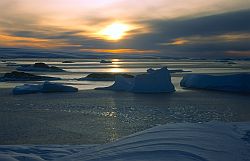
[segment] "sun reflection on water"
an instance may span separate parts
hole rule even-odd
[[[112,62],[119,62],[121,60],[119,59],[112,59]]]
[[[109,69],[109,72],[116,73],[122,73],[126,72],[126,69],[122,68],[113,68]]]

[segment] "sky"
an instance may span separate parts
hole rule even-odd
[[[139,54],[143,55],[147,54],[165,56],[188,57],[250,57],[250,0],[184,0],[143,0],[139,1],[129,0],[0,0],[0,48],[34,49],[55,51],[56,50],[86,54],[96,53],[107,54]]]

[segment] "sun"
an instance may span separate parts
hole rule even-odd
[[[109,25],[102,30],[101,29],[100,34],[106,38],[106,39],[111,40],[118,40],[122,38],[126,33],[126,32],[130,30],[130,29],[129,25],[124,24],[122,23],[116,22]]]

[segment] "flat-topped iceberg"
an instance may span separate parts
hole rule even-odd
[[[92,73],[86,76],[87,77],[80,78],[77,80],[84,81],[115,81],[115,77],[120,76],[127,78],[132,78],[135,76],[123,73]]]
[[[13,71],[14,72],[6,73],[5,73],[3,77],[0,77],[0,81],[35,81],[50,80],[60,80],[60,78],[45,76],[40,76],[28,73],[23,72]]]
[[[98,145],[0,145],[0,160],[3,161],[17,160],[22,161],[26,160],[39,161],[46,161],[50,160],[61,161],[250,161],[250,122],[240,123],[225,123],[212,121],[208,123],[183,123],[160,125],[144,131],[136,133],[108,144]]]
[[[26,71],[41,72],[64,72],[64,70],[54,66],[50,66],[44,63],[36,63],[32,65],[23,65],[19,67],[16,68],[16,70],[21,71]]]
[[[170,93],[175,91],[175,88],[171,81],[171,76],[169,71],[166,66],[162,68],[157,70],[152,69],[148,69],[146,74],[137,75],[133,78],[125,78],[121,76],[117,76],[114,84],[108,87],[100,88],[95,88],[98,89],[103,89],[119,91],[125,91],[139,93],[164,93],[162,92]]]
[[[20,86],[16,86],[13,90],[12,93],[15,95],[29,94],[34,93],[46,93],[63,92],[77,92],[78,90],[77,88],[69,86],[63,85],[63,84],[47,82],[47,81],[41,84],[25,84]]]
[[[250,93],[250,74],[238,74],[228,75],[218,76],[202,74],[186,74],[188,75],[184,75],[183,79],[182,79],[180,84],[182,87],[189,88],[199,89],[214,90],[229,92],[235,92],[246,93]]]

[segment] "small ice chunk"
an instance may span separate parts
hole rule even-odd
[[[23,84],[25,85],[17,86],[15,87],[12,92],[13,92],[14,95],[18,95],[27,94],[36,93],[40,92],[40,91],[42,87],[42,85],[28,84]]]
[[[43,93],[47,93],[60,92],[77,92],[78,90],[77,88],[69,86],[66,86],[62,84],[57,83],[45,82],[44,82],[42,86],[41,92]]]

